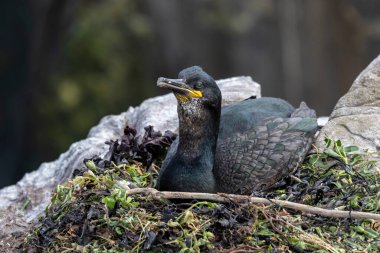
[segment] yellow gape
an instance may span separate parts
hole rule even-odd
[[[191,98],[199,98],[203,97],[203,95],[201,91],[197,90],[189,90],[189,93],[191,94],[189,94]]]
[[[181,94],[175,93],[174,94],[179,101],[183,103],[188,101],[193,98],[199,98],[203,97],[203,95],[201,91],[189,89],[185,89],[189,92],[185,94]]]

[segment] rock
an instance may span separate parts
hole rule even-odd
[[[353,145],[358,146],[363,149],[367,149],[370,151],[380,152],[380,54],[376,59],[372,61],[368,67],[358,76],[349,90],[337,103],[327,123],[322,129],[315,143],[318,148],[323,148],[325,135],[336,140],[338,139],[342,141],[343,145]]]
[[[322,117],[318,117],[317,122],[318,126],[321,127],[325,126],[327,123],[329,119],[329,117],[323,116]]]
[[[172,94],[168,94],[146,100],[138,107],[134,108],[132,107],[119,115],[113,115],[104,117],[99,124],[91,129],[86,139],[72,144],[68,151],[60,155],[58,159],[52,162],[41,164],[38,170],[26,174],[17,184],[0,189],[0,239],[12,232],[24,231],[29,227],[28,223],[34,220],[38,215],[42,214],[50,199],[51,193],[57,184],[64,183],[71,175],[74,169],[81,167],[84,159],[93,157],[95,155],[104,155],[108,150],[108,146],[104,143],[109,140],[115,140],[120,138],[127,123],[136,129],[141,134],[145,126],[149,125],[153,125],[155,129],[163,132],[167,130],[176,131],[178,127],[178,122],[176,108],[176,100]],[[260,85],[256,83],[249,77],[236,77],[217,81],[223,96],[223,106],[253,96],[261,97]],[[26,208],[22,206],[27,203]]]

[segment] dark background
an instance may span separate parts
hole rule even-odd
[[[103,0],[0,0],[0,7],[0,163],[0,187],[17,182],[25,172],[36,169],[41,162],[53,160],[72,143],[85,137],[90,127],[96,124],[102,116],[119,113],[149,97],[155,96],[161,92],[154,86],[157,76],[175,77],[182,68],[193,65],[200,65],[217,79],[240,75],[248,75],[261,84],[263,96],[284,97],[296,105],[303,99],[321,115],[328,115],[339,97],[346,92],[357,75],[380,51],[380,0],[289,0],[285,1],[269,0]]]

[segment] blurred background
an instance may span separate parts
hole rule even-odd
[[[158,76],[175,77],[181,69],[193,65],[199,65],[217,79],[247,74],[262,85],[262,95],[286,98],[296,106],[303,99],[321,115],[329,115],[338,98],[348,90],[354,79],[366,65],[380,53],[380,0],[239,0],[73,0],[0,0],[0,11],[0,187],[15,183],[28,171],[36,169],[41,162],[54,160],[74,142],[85,138],[90,128],[107,114],[119,114],[130,106],[135,106],[145,99],[163,93],[154,86]]]

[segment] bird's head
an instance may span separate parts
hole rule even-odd
[[[174,94],[178,101],[179,105],[194,104],[201,104],[210,107],[220,108],[221,100],[221,93],[214,79],[200,68],[199,66],[195,66],[184,69],[180,72],[177,79],[171,79],[162,77],[158,78],[157,86],[171,90]]]

